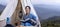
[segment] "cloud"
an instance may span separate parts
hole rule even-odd
[[[60,0],[32,0],[30,1],[34,4],[59,4],[60,2]]]

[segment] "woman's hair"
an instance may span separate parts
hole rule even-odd
[[[30,11],[31,9],[31,7],[29,6],[26,6],[25,9],[28,7],[29,9]]]
[[[4,27],[15,27],[13,25],[9,24],[8,24]]]

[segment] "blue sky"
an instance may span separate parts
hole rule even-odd
[[[34,4],[51,4],[49,5],[53,4],[51,5],[57,5],[55,4],[60,5],[60,0],[32,0],[30,1]],[[10,0],[0,0],[0,4],[6,5]]]
[[[33,4],[56,4],[54,5],[59,4],[60,6],[60,0],[31,0]]]

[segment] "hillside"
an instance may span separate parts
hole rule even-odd
[[[60,27],[60,16],[53,16],[55,17],[51,17],[45,20],[41,21],[41,23],[42,27]]]
[[[60,16],[60,9],[59,11],[60,7],[60,6],[48,5],[42,4],[38,4],[40,5],[34,5],[35,10],[37,14],[41,21],[42,20],[50,18],[48,17],[56,16]]]

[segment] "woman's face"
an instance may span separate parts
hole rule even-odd
[[[31,13],[30,12],[30,10],[28,6],[26,9],[25,9],[27,14]]]

